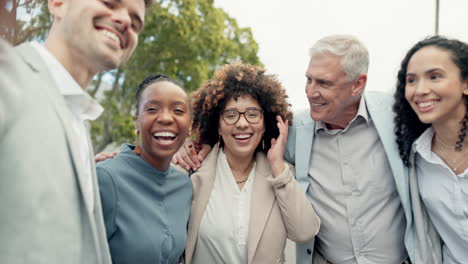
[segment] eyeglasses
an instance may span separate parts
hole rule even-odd
[[[249,108],[244,112],[240,112],[234,109],[229,109],[222,111],[221,115],[224,121],[229,125],[231,125],[237,123],[240,118],[241,114],[243,114],[248,123],[252,124],[256,124],[260,121],[262,116],[263,110],[255,108]]]

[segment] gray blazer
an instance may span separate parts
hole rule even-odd
[[[394,125],[392,121],[394,116],[392,109],[393,103],[393,96],[383,93],[370,91],[364,94],[368,111],[375,125],[378,134],[383,144],[392,172],[408,225],[405,232],[405,246],[412,261],[413,259],[413,243],[412,231],[410,230],[411,220],[411,206],[408,179],[408,170],[404,165],[399,156],[398,148],[393,131]],[[309,174],[308,176],[310,158],[314,135],[315,122],[310,116],[309,109],[294,116],[294,124],[289,131],[285,159],[296,167],[296,178],[305,193],[310,183]],[[324,259],[314,254],[314,239],[304,243],[296,243],[296,264],[318,264],[327,263]]]
[[[410,160],[412,165],[409,170],[409,185],[412,210],[412,220],[410,226],[414,243],[414,257],[413,264],[442,264],[442,247],[441,239],[438,233],[429,217],[427,210],[419,194],[418,182],[415,165],[415,154],[413,151],[410,155]]]
[[[107,246],[101,206],[94,166],[92,182],[94,186],[94,211],[85,201],[82,190],[83,186],[82,172],[84,168],[78,160],[78,148],[80,141],[73,133],[70,122],[72,115],[47,70],[45,64],[31,45],[26,43],[14,49],[0,38],[0,210],[0,260],[1,264],[14,263],[31,263],[58,264],[69,263],[106,264],[111,262]]]

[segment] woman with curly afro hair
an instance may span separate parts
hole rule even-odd
[[[280,83],[274,76],[265,74],[265,70],[259,67],[245,64],[234,63],[223,66],[216,72],[214,78],[208,81],[192,95],[192,110],[193,118],[192,129],[195,139],[195,145],[209,144],[212,149],[199,169],[191,175],[194,191],[189,222],[186,252],[186,262],[198,264],[213,263],[285,263],[284,250],[287,238],[296,241],[308,241],[318,232],[320,220],[295,179],[294,168],[283,160],[289,125],[293,121],[285,92]]]
[[[394,105],[397,142],[401,157],[410,170],[409,179],[414,221],[409,221],[415,231],[415,245],[416,263],[465,263],[468,259],[468,187],[468,145],[465,140],[468,122],[468,45],[458,40],[435,36],[420,41],[408,51],[399,71]]]

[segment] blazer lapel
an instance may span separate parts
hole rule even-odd
[[[253,258],[269,216],[276,198],[271,185],[267,180],[267,176],[271,175],[270,166],[263,153],[257,153],[256,158],[256,168],[254,181],[252,190],[248,239],[248,263],[252,263]]]
[[[310,122],[304,122],[303,126],[297,127],[296,144],[295,148],[296,150],[295,160],[296,172],[296,179],[305,193],[310,183],[308,178],[308,174],[310,158],[311,153],[312,149],[312,144],[314,136],[315,122],[311,120]]]
[[[82,177],[84,168],[79,158],[79,152],[77,137],[69,124],[68,120],[72,120],[74,118],[68,108],[61,94],[52,77],[51,77],[43,60],[35,49],[30,43],[25,43],[16,48],[23,59],[33,70],[39,74],[40,79],[45,83],[39,87],[44,87],[44,91],[47,95],[52,103],[52,107],[58,116],[64,130],[68,148],[73,164],[72,164],[75,171],[85,206],[89,214],[91,218],[92,213],[89,200],[85,199],[83,189],[84,191],[84,185]]]
[[[191,263],[191,261],[196,243],[201,220],[205,211],[210,198],[214,183],[216,171],[218,152],[220,151],[217,143],[204,161],[202,167],[195,173],[190,176],[194,187],[191,210],[189,220],[186,251],[186,259],[187,263]]]
[[[378,98],[370,96],[366,96],[366,106],[368,107],[368,111],[375,125],[377,132],[382,143],[388,160],[390,164],[400,198],[408,221],[408,216],[411,215],[411,209],[407,207],[410,203],[408,175],[408,170],[400,159],[398,147],[395,140],[393,121],[394,115],[392,109],[392,105],[388,102],[379,101]]]

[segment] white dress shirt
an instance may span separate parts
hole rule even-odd
[[[48,51],[44,46],[36,42],[31,42],[32,45],[37,51],[45,62],[49,72],[64,98],[67,105],[74,118],[71,122],[73,130],[80,139],[77,145],[78,145],[80,149],[79,154],[82,165],[85,170],[85,175],[79,175],[82,179],[84,183],[84,196],[91,208],[94,208],[93,184],[92,183],[92,167],[91,162],[94,162],[93,158],[90,154],[92,148],[89,144],[89,136],[84,122],[88,120],[94,120],[98,118],[103,111],[102,106],[98,104],[95,100],[84,91],[70,74],[56,58],[53,54]]]
[[[433,135],[435,134],[431,126],[417,139],[413,145],[416,155],[416,171],[420,195],[427,209],[430,218],[442,239],[444,243],[442,248],[443,254],[443,264],[450,264],[467,263],[468,259],[468,169],[457,175],[452,171],[438,155],[431,150]]]
[[[255,174],[255,165],[251,170],[247,180],[241,190],[239,189],[223,151],[219,151],[217,160],[215,181],[213,187],[208,203],[201,221],[192,263],[197,264],[218,263],[243,264],[247,263],[248,255],[248,249],[247,245],[250,214],[250,206],[252,190]]]
[[[312,149],[309,171],[310,184],[308,194],[317,213],[322,220],[320,230],[316,238],[315,249],[329,261],[336,264],[349,264],[402,263],[407,257],[404,241],[406,222],[400,199],[397,192],[395,182],[389,162],[374,124],[367,110],[364,97],[362,97],[357,114],[345,129],[328,129],[324,123],[316,121],[315,134]]]

